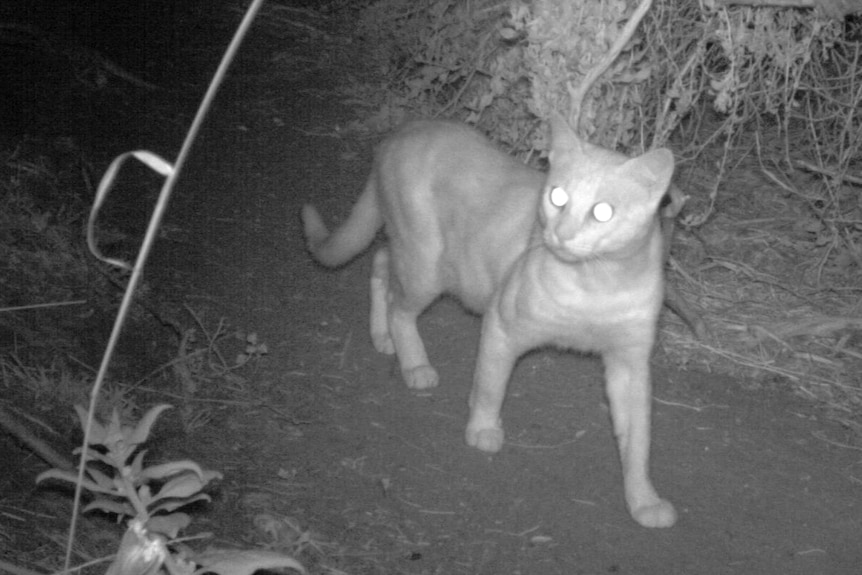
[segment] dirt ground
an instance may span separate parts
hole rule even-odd
[[[845,432],[814,405],[797,399],[784,390],[754,389],[745,382],[671,367],[658,355],[654,364],[653,479],[660,493],[674,503],[681,516],[673,529],[647,530],[634,523],[625,511],[619,465],[603,391],[599,359],[554,351],[535,351],[518,363],[503,414],[508,443],[493,457],[465,446],[466,406],[480,323],[452,301],[442,300],[425,314],[419,327],[442,380],[439,388],[422,393],[405,388],[392,358],[375,353],[368,336],[368,254],[337,272],[321,269],[305,253],[298,214],[301,204],[312,201],[332,223],[345,217],[368,169],[373,140],[341,135],[338,129],[353,117],[334,88],[347,69],[333,67],[325,51],[331,42],[298,34],[282,40],[253,34],[218,98],[178,188],[148,272],[149,283],[213,318],[223,317],[257,334],[270,350],[252,378],[228,395],[231,401],[211,402],[211,422],[188,434],[176,432],[159,451],[186,455],[226,475],[212,505],[191,526],[216,533],[219,544],[261,545],[268,541],[252,524],[263,513],[311,532],[320,546],[303,554],[313,572],[361,574],[862,574],[862,452],[838,445]],[[92,119],[87,137],[172,154],[193,107],[183,99],[164,132],[150,121],[107,136],[102,122]],[[219,51],[180,62],[166,62],[164,70],[187,70],[196,84],[213,70]],[[230,30],[216,30],[211,37],[213,48],[229,36]],[[182,83],[166,71],[158,81]]]

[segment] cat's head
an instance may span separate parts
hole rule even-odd
[[[669,185],[674,170],[674,157],[668,149],[659,149],[631,159],[621,154],[582,141],[561,116],[551,118],[552,144],[549,158],[550,166],[539,209],[544,244],[561,259],[574,262],[592,259],[620,259],[638,252],[657,223],[657,208]]]

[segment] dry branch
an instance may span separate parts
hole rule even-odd
[[[716,5],[726,7],[737,5],[757,7],[802,8],[813,8],[830,18],[842,19],[848,14],[862,12],[862,4],[857,0],[717,0]]]
[[[12,414],[2,407],[0,407],[0,426],[28,447],[41,458],[50,465],[56,468],[67,470],[71,470],[75,467],[72,462],[58,453],[50,446],[40,439],[27,428],[13,417]]]
[[[792,163],[799,168],[808,171],[821,174],[837,181],[845,181],[857,185],[862,185],[862,177],[843,174],[839,174],[837,170],[818,167],[809,162],[802,160],[796,160]]]
[[[642,0],[635,10],[611,48],[598,64],[588,72],[580,85],[575,89],[569,82],[568,89],[570,96],[570,111],[568,119],[573,127],[579,131],[581,110],[584,97],[598,78],[612,65],[632,37],[639,24],[652,5],[652,0]]]
[[[853,330],[862,330],[862,318],[853,317],[811,316],[792,321],[778,322],[769,327],[769,332],[783,339],[805,335],[812,336],[826,336],[838,331]]]

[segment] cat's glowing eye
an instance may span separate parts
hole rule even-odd
[[[561,208],[567,204],[569,200],[569,195],[563,188],[559,187],[554,187],[550,192],[549,198],[552,205],[558,208]]]
[[[597,221],[602,223],[607,222],[613,217],[614,212],[613,208],[610,204],[603,202],[599,202],[592,208],[593,216]]]

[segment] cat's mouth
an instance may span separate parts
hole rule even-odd
[[[568,263],[575,263],[587,261],[596,257],[594,250],[584,247],[579,247],[575,242],[566,242],[562,240],[555,234],[547,230],[543,236],[545,246],[559,259]]]

